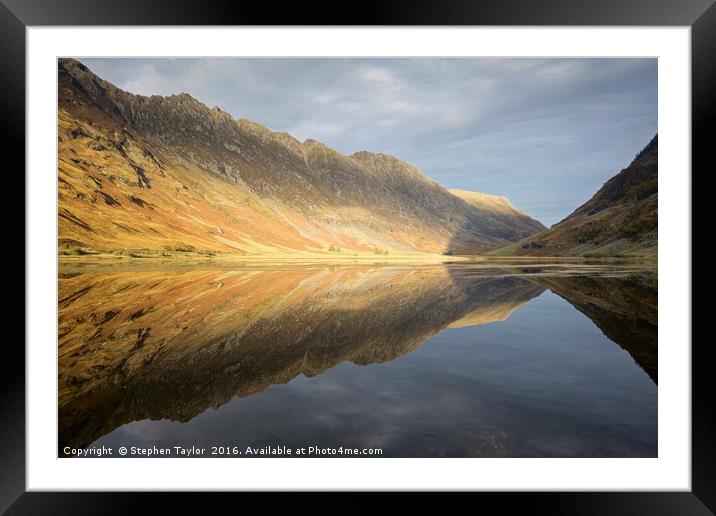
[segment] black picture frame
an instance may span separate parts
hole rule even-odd
[[[704,175],[712,145],[710,137],[716,117],[713,98],[716,94],[716,0],[635,0],[619,2],[615,0],[493,0],[487,1],[445,0],[364,0],[358,3],[261,3],[244,1],[134,0],[0,0],[0,113],[3,156],[16,160],[12,167],[6,165],[4,179],[15,178],[24,192],[20,171],[25,169],[24,147],[25,129],[25,31],[28,26],[59,25],[426,25],[691,26],[692,53],[692,169],[702,168]],[[481,507],[498,505],[503,512],[517,509],[546,514],[662,514],[699,515],[716,513],[716,440],[714,375],[709,372],[708,341],[692,346],[692,492],[487,493],[476,494]],[[150,510],[146,493],[25,493],[25,352],[14,339],[6,338],[3,365],[0,422],[0,510],[13,514],[110,514]],[[357,496],[339,502],[323,494],[304,495],[299,507],[293,502],[285,505],[329,512],[372,510],[374,495]],[[195,505],[206,510],[205,502],[190,501],[185,494],[160,494],[162,504],[178,503],[186,510]],[[431,507],[421,494],[413,494],[411,499],[425,508]],[[691,343],[674,341],[673,345],[687,346]],[[273,503],[282,503],[285,498],[277,497]]]

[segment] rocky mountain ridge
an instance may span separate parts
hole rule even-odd
[[[246,254],[305,252],[326,252],[330,249],[383,254],[388,252],[483,253],[532,234],[544,226],[514,209],[468,201],[444,188],[411,165],[391,156],[361,151],[348,157],[314,140],[299,141],[286,133],[274,132],[255,122],[234,118],[217,107],[209,108],[186,93],[164,97],[133,95],[101,79],[76,60],[60,59],[58,63],[59,93],[59,231],[60,249],[126,249],[189,250]]]

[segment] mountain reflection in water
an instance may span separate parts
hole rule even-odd
[[[617,267],[556,265],[536,267],[437,265],[419,266],[286,267],[277,269],[165,268],[142,270],[92,270],[61,273],[59,280],[59,449],[95,445],[252,445],[383,447],[383,456],[656,456],[657,286],[654,272]]]

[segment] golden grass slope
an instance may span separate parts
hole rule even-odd
[[[244,254],[264,252],[270,250],[324,250],[336,236],[296,213],[289,213],[291,224],[286,223],[287,216],[282,206],[270,206],[256,195],[221,178],[204,173],[190,163],[182,163],[167,159],[129,135],[111,131],[93,124],[76,120],[62,110],[59,119],[58,210],[59,245],[61,249],[91,249],[226,252]]]
[[[58,184],[58,216],[60,253],[67,256],[100,252],[134,256],[181,253],[250,255],[310,253],[345,253],[387,255],[406,253],[479,253],[505,245],[533,232],[511,210],[496,216],[495,208],[475,207],[456,196],[411,165],[389,156],[364,152],[346,156],[312,139],[301,143],[286,133],[274,132],[249,120],[235,120],[218,108],[209,108],[186,94],[144,97],[126,92],[101,79],[76,60],[59,59]]]

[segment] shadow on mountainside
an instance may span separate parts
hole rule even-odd
[[[455,231],[443,252],[446,255],[482,255],[486,253],[514,243],[521,239],[536,233],[531,233],[527,231],[508,228],[496,228],[492,227],[488,228],[486,234],[485,229],[479,228],[473,221],[469,221]]]

